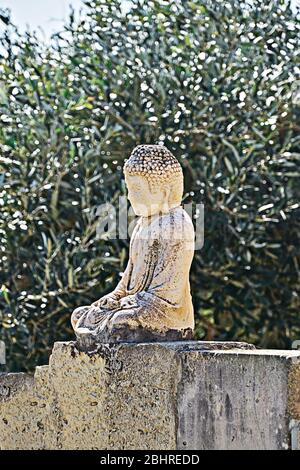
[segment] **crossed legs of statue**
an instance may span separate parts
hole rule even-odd
[[[91,335],[95,335],[103,340],[107,339],[107,340],[111,339],[118,330],[126,327],[134,329],[138,327],[138,312],[133,309],[127,309],[125,310],[118,308],[111,310],[104,309],[101,307],[90,305],[92,306],[85,306],[77,308],[72,314],[71,321],[77,337]]]
[[[71,319],[72,325],[75,331],[78,343],[84,347],[97,343],[124,342],[133,342],[171,340],[191,339],[191,329],[181,330],[169,329],[165,332],[147,328],[150,318],[153,318],[153,308],[149,310],[149,305],[138,304],[134,307],[128,308],[117,307],[111,310],[95,305],[80,307],[74,310]],[[158,319],[163,314],[157,311]]]

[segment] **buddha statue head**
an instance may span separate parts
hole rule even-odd
[[[136,215],[140,216],[147,217],[161,213],[167,213],[172,208],[180,206],[183,194],[183,176],[182,169],[178,161],[170,151],[165,147],[161,145],[140,145],[135,147],[124,166],[124,171],[125,179],[128,190],[128,198]]]

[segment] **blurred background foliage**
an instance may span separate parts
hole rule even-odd
[[[125,192],[121,167],[134,146],[140,143],[163,143],[182,161],[185,177],[185,200],[205,203],[205,243],[203,249],[196,252],[191,273],[191,282],[198,338],[210,340],[242,340],[272,348],[290,348],[292,340],[300,338],[299,245],[300,234],[299,183],[300,170],[299,73],[299,14],[291,10],[289,2],[280,0],[222,1],[199,0],[179,2],[175,0],[133,1],[131,9],[124,13],[118,0],[85,1],[85,12],[77,17],[72,11],[67,25],[45,46],[35,34],[20,34],[5,11],[1,10],[2,33],[0,51],[0,337],[7,344],[8,370],[28,370],[46,361],[54,341],[74,338],[69,321],[72,310],[77,306],[88,304],[114,288],[127,262],[128,242],[121,240],[96,239],[95,207],[104,202],[116,202]]]

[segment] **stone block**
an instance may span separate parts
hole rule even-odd
[[[259,350],[245,343],[228,343],[189,341],[183,342],[102,344],[94,351],[87,353],[78,350],[75,343],[55,343],[48,366],[37,367],[34,377],[27,374],[0,374],[0,449],[109,449],[175,450],[196,449],[299,449],[300,379],[300,351]]]

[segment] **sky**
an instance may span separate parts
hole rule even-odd
[[[77,10],[82,4],[82,0],[0,0],[0,8],[8,8],[11,10],[13,22],[22,29],[26,29],[26,26],[29,25],[30,29],[35,30],[41,27],[44,31],[47,38],[54,32],[60,29],[65,18],[67,18],[70,4]]]
[[[28,24],[32,30],[36,30],[41,26],[45,34],[45,38],[50,38],[51,34],[59,30],[62,26],[65,19],[67,18],[70,4],[74,7],[75,11],[80,9],[83,5],[82,0],[0,0],[0,8],[7,8],[11,9],[13,22],[18,25],[21,29],[25,29]],[[292,0],[292,5],[300,5],[300,0]],[[128,0],[123,0],[125,9],[128,4]]]
[[[51,34],[58,31],[62,26],[65,20],[68,16],[69,8],[70,4],[76,11],[83,7],[83,0],[0,0],[0,8],[8,8],[11,10],[13,22],[22,29],[26,29],[28,24],[31,30],[36,30],[40,27],[42,28],[45,34],[45,38],[50,38]],[[124,0],[125,9],[128,1]]]

